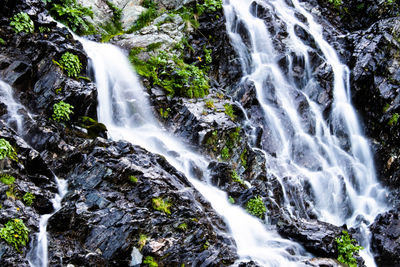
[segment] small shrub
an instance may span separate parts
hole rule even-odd
[[[143,259],[143,264],[147,264],[150,267],[158,267],[158,265],[156,261],[155,261],[153,257],[149,256],[146,256],[144,260]]]
[[[232,120],[235,120],[236,116],[234,113],[233,106],[231,104],[227,103],[225,105],[224,103],[225,113],[225,114],[229,116]]]
[[[165,213],[166,214],[171,214],[170,208],[172,204],[167,200],[165,200],[161,198],[153,198],[152,201],[152,205],[154,209]]]
[[[31,206],[33,204],[33,200],[35,200],[35,196],[31,193],[30,192],[26,192],[23,196],[22,198],[25,203],[27,206]]]
[[[338,238],[335,239],[338,247],[338,261],[347,265],[350,267],[357,267],[357,260],[353,257],[354,253],[357,253],[358,251],[363,249],[363,247],[358,245],[357,246],[356,240],[350,238],[350,237],[347,231],[342,231],[342,235]]]
[[[17,156],[17,154],[15,150],[8,141],[2,138],[0,138],[0,160],[2,160],[6,158],[10,158],[11,160],[18,161]]]
[[[249,200],[246,206],[246,209],[249,213],[262,219],[264,216],[266,212],[266,208],[260,195],[256,197]]]
[[[93,12],[88,8],[84,7],[76,2],[76,0],[47,0],[47,6],[50,11],[50,14],[57,20],[66,25],[73,31],[77,33],[83,33],[93,31],[93,26],[83,18],[86,16],[93,17]]]
[[[221,158],[224,160],[228,160],[230,158],[229,149],[226,145],[221,151]]]
[[[20,12],[12,17],[11,19],[10,26],[12,26],[13,27],[15,32],[17,33],[21,32],[32,33],[34,32],[34,24],[33,22],[27,13],[23,12]]]
[[[73,114],[73,106],[63,101],[59,101],[59,102],[53,105],[53,113],[52,118],[54,121],[61,122],[66,122],[70,120],[70,115]]]
[[[58,65],[65,71],[66,71],[68,76],[70,77],[77,78],[80,73],[82,69],[82,65],[80,61],[78,56],[73,54],[69,52],[65,52],[61,57],[61,58]]]
[[[16,178],[12,176],[7,174],[1,174],[0,177],[0,182],[1,182],[7,185],[12,185],[14,183],[15,179]]]
[[[20,248],[26,246],[29,239],[29,230],[25,225],[22,220],[18,219],[14,219],[8,221],[3,228],[0,228],[0,237],[4,239],[8,244],[13,246],[17,251],[21,253]]]

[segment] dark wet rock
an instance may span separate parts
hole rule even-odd
[[[277,223],[278,231],[282,236],[298,242],[303,245],[305,249],[317,256],[321,257],[325,257],[336,258],[337,254],[337,247],[335,239],[339,237],[344,229],[343,227],[338,227],[331,224],[315,220],[304,220],[300,219],[289,223]]]
[[[400,215],[400,208],[396,208],[398,209],[391,210],[385,213],[378,215],[374,223],[370,227],[372,235],[371,243],[372,249],[375,254],[375,260],[378,266],[400,266]]]
[[[92,265],[98,263],[108,266],[126,266],[130,259],[133,248],[139,249],[141,254],[153,256],[158,261],[166,266],[178,265],[184,263],[198,265],[209,262],[224,266],[234,261],[236,257],[233,241],[221,232],[226,230],[226,226],[198,192],[194,190],[186,178],[166,162],[164,158],[150,153],[138,147],[122,142],[113,142],[98,139],[80,147],[84,162],[78,161],[68,174],[69,192],[65,198],[63,208],[49,220],[49,230],[51,237],[50,246],[54,248],[50,253],[50,262],[54,267],[61,263]],[[153,209],[153,198],[163,198],[171,203],[170,214]],[[141,233],[149,238],[143,248],[138,242]],[[137,182],[130,181],[130,176],[136,176]],[[74,251],[73,255],[68,251]]]
[[[355,33],[348,38],[353,42],[354,50],[350,67],[352,68],[352,79],[353,99],[354,103],[359,110],[364,120],[366,133],[375,140],[376,163],[380,178],[383,183],[393,188],[397,188],[400,186],[399,173],[399,159],[400,151],[397,145],[400,141],[399,123],[394,119],[400,112],[400,93],[399,89],[400,79],[399,65],[400,66],[399,44],[397,38],[399,34],[397,30],[400,24],[397,18],[383,20],[376,23],[366,30]]]

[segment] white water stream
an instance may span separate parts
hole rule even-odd
[[[377,181],[373,161],[368,142],[363,135],[355,112],[351,104],[348,67],[341,63],[333,47],[324,39],[322,26],[316,23],[312,15],[306,11],[298,0],[225,0],[224,9],[227,20],[227,27],[232,43],[240,58],[244,75],[243,80],[252,81],[256,89],[258,100],[265,116],[264,131],[269,131],[267,143],[273,145],[265,146],[269,171],[274,174],[284,184],[283,178],[287,179],[303,194],[291,199],[286,199],[286,207],[294,217],[304,213],[304,203],[302,199],[310,201],[314,212],[319,219],[337,225],[359,226],[365,237],[361,242],[366,249],[361,252],[368,266],[376,266],[369,250],[368,223],[372,223],[376,215],[386,209],[386,192]],[[333,76],[333,100],[330,116],[326,122],[323,113],[323,107],[312,98],[319,83],[316,77],[316,69],[311,60],[311,52],[317,53],[332,70]],[[275,50],[274,38],[283,38],[274,34],[282,28],[288,35],[283,37],[284,52]],[[307,46],[296,33],[300,28],[311,36],[317,49]],[[268,19],[272,19],[273,29],[267,27],[267,23],[255,15],[262,9],[270,11]],[[294,62],[301,62],[300,66],[304,71],[300,75],[301,83],[294,79]],[[282,69],[281,60],[284,55],[288,68],[287,74]],[[311,186],[311,190],[305,190],[306,186]],[[285,188],[287,197],[290,189]],[[304,99],[302,103],[298,99]],[[290,201],[295,204],[289,205]]]
[[[55,175],[54,177],[57,185],[58,192],[52,200],[53,208],[54,209],[52,213],[43,215],[40,217],[39,228],[39,233],[37,233],[35,238],[32,240],[32,244],[30,245],[31,249],[28,253],[27,256],[28,261],[31,267],[48,267],[48,247],[47,228],[47,224],[50,217],[54,214],[61,209],[61,202],[63,198],[67,192],[67,181],[62,179],[58,179]]]
[[[207,170],[208,163],[206,159],[190,150],[163,130],[151,113],[149,102],[142,86],[133,72],[130,63],[118,48],[107,44],[100,44],[85,40],[81,40],[85,49],[91,60],[91,65],[95,73],[99,102],[98,111],[99,121],[105,124],[112,139],[116,140],[123,139],[145,148],[154,153],[162,154],[175,168],[184,173],[199,192],[211,203],[213,207],[223,218],[227,224],[236,243],[241,260],[253,260],[264,266],[297,266],[302,265],[300,260],[305,259],[306,254],[301,246],[293,242],[281,238],[276,232],[266,230],[265,225],[259,220],[248,214],[242,209],[229,203],[226,193],[208,184],[203,183],[194,178],[190,171],[190,165],[194,162],[203,170]],[[177,152],[178,156],[171,156],[171,151]],[[289,250],[293,251],[294,255],[290,254]]]

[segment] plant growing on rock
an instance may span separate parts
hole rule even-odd
[[[135,22],[131,28],[126,32],[128,33],[132,33],[139,30],[144,27],[149,25],[151,21],[152,21],[159,16],[159,14],[157,8],[158,8],[156,3],[152,1],[144,1],[142,5],[148,9],[144,11],[139,15],[139,17]]]
[[[143,259],[143,264],[147,264],[150,267],[158,267],[158,265],[156,261],[155,261],[153,257],[149,256],[146,256],[144,260]]]
[[[2,182],[4,184],[8,185],[12,185],[14,183],[15,179],[15,177],[7,174],[1,174],[0,177],[0,182]]]
[[[153,209],[163,212],[166,214],[171,214],[170,208],[172,204],[167,200],[161,199],[163,198],[153,198],[152,201],[152,205]]]
[[[227,103],[225,105],[224,103],[225,113],[225,114],[229,116],[232,120],[235,120],[236,116],[234,113],[233,106],[231,104]]]
[[[11,160],[18,161],[17,156],[17,154],[15,150],[8,141],[2,138],[0,140],[0,160],[2,160],[6,158],[10,158]]]
[[[363,247],[358,245],[357,244],[356,240],[350,238],[350,237],[347,231],[342,231],[342,235],[338,238],[335,239],[336,242],[338,247],[338,261],[347,265],[350,267],[357,267],[357,261],[354,257],[353,255],[358,252],[358,251],[363,249]]]
[[[266,212],[266,208],[260,195],[251,199],[247,202],[246,209],[249,213],[262,219],[264,216]]]
[[[13,27],[15,32],[17,33],[21,32],[32,33],[34,32],[34,24],[33,22],[27,13],[23,12],[20,12],[12,17],[11,19],[10,26],[12,26]]]
[[[148,239],[148,237],[146,235],[142,234],[140,234],[139,241],[138,240],[139,250],[143,250],[142,249],[145,245]]]
[[[240,177],[236,171],[237,170],[233,170],[231,176],[233,181],[238,183],[242,185],[244,185],[244,182]]]
[[[30,192],[26,192],[23,196],[22,198],[25,203],[27,206],[31,206],[32,205],[34,200],[35,200],[35,196]]]
[[[7,243],[13,246],[17,251],[21,253],[20,247],[25,247],[29,239],[29,230],[25,225],[21,219],[14,219],[8,221],[3,228],[0,228],[0,237],[4,239]]]
[[[56,62],[67,74],[70,77],[77,78],[82,69],[82,65],[80,61],[78,56],[74,54],[69,52],[65,52],[61,57],[60,61]]]
[[[398,113],[394,113],[391,117],[388,123],[389,126],[393,126],[396,125],[400,116]]]
[[[53,105],[53,113],[52,118],[54,121],[61,122],[66,122],[70,120],[70,115],[73,114],[73,106],[63,101],[59,101],[59,102]]]

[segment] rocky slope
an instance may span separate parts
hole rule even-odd
[[[18,163],[6,158],[2,172],[17,178],[12,186],[0,183],[1,218],[0,223],[3,227],[10,219],[20,218],[30,230],[30,242],[19,254],[1,238],[0,245],[0,266],[28,266],[27,253],[33,246],[41,215],[53,212],[50,200],[57,192],[54,175],[68,181],[68,192],[63,201],[62,207],[49,221],[49,266],[61,266],[67,264],[90,266],[137,266],[150,256],[161,266],[229,266],[238,258],[234,242],[227,234],[228,230],[224,222],[181,173],[176,170],[162,157],[125,142],[110,142],[103,127],[93,132],[85,130],[81,122],[84,117],[96,119],[97,95],[86,54],[67,29],[60,27],[50,19],[43,3],[38,0],[5,0],[0,14],[0,79],[13,87],[15,96],[27,109],[19,111],[24,119],[23,128],[20,132],[10,120],[10,112],[5,97],[0,98],[0,137],[9,141],[18,153]],[[159,14],[147,26],[130,33],[126,32],[145,9],[139,1],[117,0],[114,8],[105,1],[78,1],[94,10],[93,18],[86,18],[95,25],[96,32],[127,51],[142,48],[139,58],[147,59],[161,50],[182,51],[175,48],[185,40],[190,45],[183,47],[183,57],[186,63],[203,66],[207,49],[211,49],[212,60],[209,64],[210,94],[204,98],[194,99],[169,95],[148,77],[143,77],[143,82],[147,87],[155,113],[167,128],[212,161],[209,168],[213,184],[226,191],[235,203],[244,207],[251,197],[261,196],[267,207],[267,214],[282,235],[299,242],[317,257],[338,257],[334,239],[347,227],[338,227],[317,221],[309,209],[306,198],[298,220],[293,220],[282,206],[283,190],[276,177],[266,172],[265,155],[250,146],[251,141],[244,120],[246,110],[255,126],[260,123],[261,114],[252,84],[245,80],[238,86],[241,75],[240,64],[226,34],[223,10],[203,13],[197,20],[199,24],[195,31],[180,15]],[[365,131],[374,143],[379,178],[395,192],[400,192],[400,152],[398,147],[400,124],[395,117],[400,113],[399,90],[399,23],[397,2],[389,7],[380,1],[353,1],[335,9],[328,1],[306,1],[305,5],[325,26],[327,38],[332,42],[352,71],[353,100],[365,124]],[[398,242],[399,208],[379,216],[371,226],[373,245],[379,267],[399,262]],[[330,110],[332,78],[329,67],[320,66],[317,75],[324,85],[315,95],[316,100],[324,106],[326,115]],[[68,77],[55,61],[59,62],[65,52],[77,54],[83,66],[78,78]],[[16,32],[10,25],[10,17],[21,11],[28,13],[35,26],[34,33]],[[62,124],[51,119],[54,105],[61,100],[74,105],[74,112],[69,123]],[[159,10],[179,10],[182,6],[193,7],[194,1],[161,1],[156,1]],[[108,23],[115,24],[114,15],[121,10],[121,28],[111,34],[104,26]],[[254,2],[254,12],[268,24],[271,14]],[[256,147],[266,147],[263,141],[267,137],[260,127],[256,131]],[[32,192],[36,198],[30,207],[23,202],[23,194]],[[277,29],[276,47],[284,45],[279,37],[285,35],[284,29]],[[316,266],[327,266],[322,259],[307,263]],[[399,203],[399,193],[393,193],[393,206]],[[203,179],[202,170],[192,169],[199,179]],[[305,32],[298,32],[305,41],[311,41]],[[168,209],[159,208],[159,201],[167,203]],[[322,62],[316,54],[314,62],[318,67]],[[303,198],[301,193],[294,190],[293,197]],[[253,263],[244,263],[239,266],[257,266]],[[99,35],[92,35],[92,39],[100,39]],[[147,49],[157,44],[155,50]],[[232,107],[228,113],[226,106]]]

